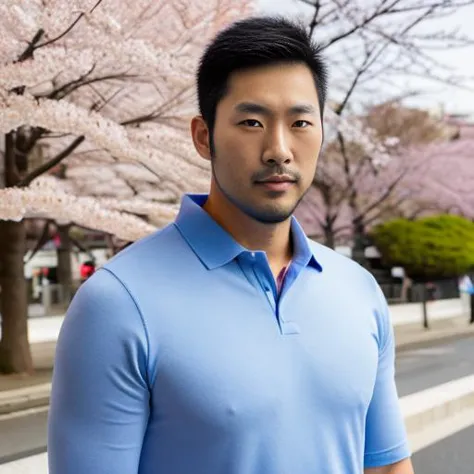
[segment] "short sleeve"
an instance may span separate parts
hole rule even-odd
[[[391,323],[388,306],[384,296],[377,284],[377,292],[378,308],[376,316],[378,320],[379,336],[379,355],[378,366],[374,391],[369,407],[366,420],[366,432],[364,464],[365,468],[384,466],[398,462],[410,456],[404,421],[401,411],[395,381],[395,348],[393,328]]]
[[[149,413],[149,395],[147,370],[148,340],[139,309],[128,291],[112,273],[105,269],[100,269],[79,289],[68,310],[59,337],[56,352],[48,426],[48,453],[50,474],[128,474],[138,472],[141,451]]]

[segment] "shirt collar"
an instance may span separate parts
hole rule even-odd
[[[242,246],[209,215],[202,207],[208,198],[208,194],[185,194],[182,199],[180,210],[176,219],[175,224],[183,237],[207,268],[212,269],[225,265],[243,253],[247,253],[250,251]],[[317,261],[306,236],[302,228],[294,216],[292,219],[291,228],[294,246],[294,254],[292,262],[302,266],[312,266],[321,272],[322,268]]]

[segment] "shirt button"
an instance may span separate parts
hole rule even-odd
[[[251,257],[254,258],[255,258],[255,252],[251,252]]]

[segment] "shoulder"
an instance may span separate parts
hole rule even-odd
[[[322,267],[324,272],[332,278],[336,278],[341,282],[350,278],[353,282],[355,277],[357,282],[368,285],[374,289],[374,285],[377,286],[376,281],[372,274],[351,258],[347,257],[332,249],[310,239],[308,239],[310,247],[317,261]]]
[[[134,297],[117,277],[105,268],[100,268],[86,282],[81,285],[70,304],[63,322],[57,346],[62,348],[59,352],[62,359],[69,357],[67,354],[68,348],[76,352],[84,349],[100,358],[111,360],[117,357],[122,348],[129,349],[138,354],[143,354],[143,360],[147,359],[149,351],[149,336],[141,310]]]
[[[168,226],[130,245],[116,255],[96,271],[78,290],[68,312],[79,312],[83,314],[101,314],[101,318],[109,319],[113,318],[114,322],[118,323],[123,314],[128,322],[136,318],[130,314],[135,312],[142,318],[141,309],[133,283],[140,285],[145,281],[144,270],[150,263],[159,261],[161,253],[165,252],[166,246],[162,245],[164,241],[169,240],[169,236],[173,231],[173,226]]]
[[[107,262],[86,282],[88,295],[94,293],[102,300],[107,301],[109,305],[115,305],[111,300],[122,302],[126,299],[131,299],[140,315],[144,320],[148,320],[148,316],[156,307],[158,294],[161,302],[179,292],[179,284],[184,284],[182,277],[187,275],[186,269],[192,253],[174,224],[171,224],[130,245]]]
[[[139,309],[131,293],[119,278],[105,267],[101,267],[89,279],[80,286],[73,299],[68,309],[66,320],[78,318],[84,323],[88,322],[94,325],[107,322],[113,322],[115,326],[122,319],[126,319],[129,321],[134,319],[133,313],[140,313]]]
[[[316,259],[323,269],[322,272],[326,279],[326,285],[334,290],[336,295],[342,292],[346,295],[347,300],[358,302],[358,304],[370,311],[371,319],[377,328],[378,340],[380,346],[384,346],[390,334],[391,323],[391,319],[388,305],[384,295],[375,277],[367,270],[355,261],[321,244],[310,240],[310,246]]]
[[[135,242],[128,246],[113,257],[104,265],[104,268],[117,275],[123,272],[127,273],[134,266],[142,264],[151,258],[155,260],[168,253],[172,244],[178,237],[178,232],[176,228],[173,224],[169,225]]]
[[[165,227],[131,244],[108,261],[103,267],[121,281],[123,285],[130,289],[134,288],[141,285],[147,286],[151,281],[158,281],[166,277],[168,273],[181,262],[186,260],[189,250],[187,245],[173,222]]]

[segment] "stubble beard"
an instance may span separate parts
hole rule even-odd
[[[304,192],[290,209],[282,209],[277,205],[273,206],[269,205],[264,208],[258,209],[250,204],[247,204],[226,190],[224,186],[221,185],[214,168],[213,157],[212,164],[212,175],[215,182],[220,191],[225,198],[243,213],[252,219],[262,224],[269,225],[275,225],[284,222],[290,218],[306,194],[309,190],[309,188]]]

